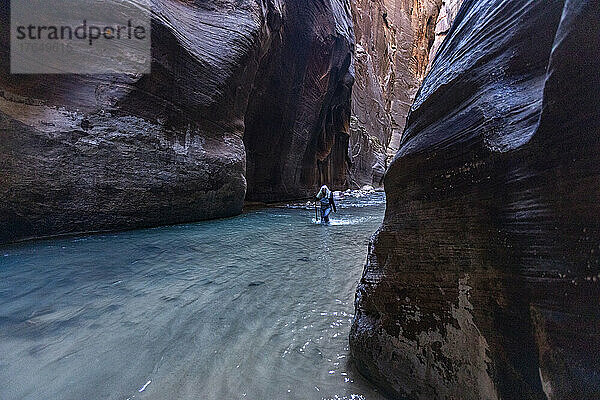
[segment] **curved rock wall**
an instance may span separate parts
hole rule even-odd
[[[349,175],[351,185],[360,187],[365,184],[379,186],[389,162],[397,150],[410,106],[427,71],[430,59],[443,40],[463,0],[417,0],[413,1],[389,0],[357,0],[352,3],[356,43],[356,82],[353,89],[350,152],[352,167]]]
[[[248,200],[272,202],[312,196],[321,183],[337,188],[345,187],[348,156],[350,101],[352,86],[354,82],[353,63],[354,38],[349,0],[326,0],[322,1],[286,1],[277,20],[277,32],[268,52],[261,60],[258,77],[251,95],[246,116],[246,128],[244,138],[248,156],[247,160]]]
[[[332,0],[321,3],[274,0],[236,0],[191,2],[153,0],[152,47],[152,74],[143,76],[9,75],[9,2],[0,4],[0,242],[68,233],[124,229],[185,222],[233,215],[241,212],[246,192],[246,143],[248,156],[249,197],[266,193],[269,201],[307,195],[322,181],[342,185],[345,179],[353,44],[349,3],[341,0]],[[262,185],[265,181],[273,185],[268,192]]]
[[[257,67],[262,42],[269,33],[264,22],[264,11],[254,0],[218,2],[220,7],[165,0],[154,2],[152,74],[140,76],[9,75],[7,29],[3,22],[0,82],[0,150],[2,161],[0,172],[0,241],[67,233],[132,228],[227,216],[241,212],[246,186],[244,175],[243,120],[247,100]],[[3,20],[8,21],[7,7],[3,6]]]
[[[597,161],[600,142],[600,6],[595,0],[466,0],[413,104],[401,146],[384,180],[388,203],[384,223],[372,240],[368,260],[356,295],[356,312],[350,338],[352,356],[361,371],[399,399],[600,399],[600,302],[600,165]]]

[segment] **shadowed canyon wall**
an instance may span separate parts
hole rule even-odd
[[[0,238],[0,242],[50,235],[144,227],[228,216],[241,212],[248,182],[250,199],[278,200],[308,195],[321,181],[344,185],[347,158],[353,38],[349,1],[339,0],[312,2],[261,0],[190,1],[152,0],[152,73],[148,75],[10,75],[9,70],[9,2],[0,2]],[[247,149],[250,153],[246,176]]]
[[[463,0],[417,0],[413,1],[397,0],[357,0],[352,3],[356,42],[355,76],[356,80],[352,95],[352,109],[350,151],[352,165],[349,176],[351,186],[360,187],[365,184],[379,186],[389,162],[397,150],[410,106],[434,56],[452,22]]]
[[[246,128],[244,137],[247,153],[248,200],[270,202],[314,196],[316,188],[325,183],[337,188],[346,188],[351,90],[354,82],[353,69],[354,39],[349,0],[328,0],[324,1],[287,1],[283,10],[283,17],[277,21],[277,34],[273,35],[269,52],[261,59],[258,76],[251,95],[246,116]]]
[[[466,0],[414,102],[398,152],[386,176],[387,209],[383,225],[372,239],[367,264],[357,290],[355,318],[350,336],[351,352],[360,371],[399,399],[600,399],[600,191],[600,4],[594,0]]]
[[[143,227],[227,216],[241,212],[244,199],[269,202],[308,197],[324,182],[337,189],[381,183],[391,147],[397,146],[408,108],[460,1],[431,0],[408,2],[396,0],[358,1],[334,0],[319,2],[268,0],[189,2],[154,1],[152,74],[144,76],[9,75],[8,3],[2,2],[0,94],[0,149],[4,168],[0,172],[1,241],[58,234]],[[352,10],[360,42],[356,49],[358,81],[350,101],[355,72]]]

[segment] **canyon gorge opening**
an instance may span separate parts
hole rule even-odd
[[[0,360],[0,398],[51,398],[69,388],[64,397],[128,398],[133,380],[139,397],[228,399],[247,395],[264,398],[462,399],[600,400],[600,162],[600,5],[594,0],[126,0],[152,9],[150,74],[11,74],[11,6],[7,0],[0,5],[0,267],[0,329],[6,357]],[[341,211],[329,227],[313,224],[313,198],[322,184],[334,189]],[[123,371],[136,354],[127,343],[142,347],[138,368],[117,377],[89,351],[111,355]],[[53,375],[51,365],[66,375],[87,364],[95,365],[73,382]],[[149,334],[160,348],[162,359],[139,338]],[[275,352],[262,360],[241,346]],[[222,362],[199,363],[225,348]],[[113,383],[90,395],[86,383],[97,387],[104,380]],[[254,372],[258,381],[276,381],[279,387],[249,383]],[[118,57],[110,62],[117,68],[132,61]],[[90,342],[91,332],[99,332],[101,345]],[[189,357],[181,343],[195,343]],[[281,371],[294,364],[294,379]],[[160,313],[156,326],[145,323]],[[207,312],[214,302],[219,312]]]

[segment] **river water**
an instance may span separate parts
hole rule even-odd
[[[41,241],[0,247],[0,399],[132,399],[213,399],[218,400],[241,399],[271,400],[280,399],[381,399],[380,395],[359,377],[348,361],[348,335],[352,319],[354,292],[364,264],[369,238],[381,222],[386,204],[382,193],[344,195],[329,227],[314,222],[314,209],[301,204],[249,211],[235,218],[113,234]]]

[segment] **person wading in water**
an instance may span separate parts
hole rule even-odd
[[[316,196],[317,201],[319,201],[321,206],[321,222],[326,224],[329,223],[329,216],[332,210],[335,212],[337,212],[333,196],[333,192],[324,184],[320,189],[320,190]]]

